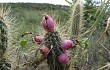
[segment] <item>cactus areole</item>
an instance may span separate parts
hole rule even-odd
[[[52,18],[50,16],[46,15],[47,16],[44,16],[41,23],[43,28],[44,28],[44,30],[48,32],[52,32],[54,29],[54,22]]]

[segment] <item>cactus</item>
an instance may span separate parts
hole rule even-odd
[[[47,57],[47,62],[49,66],[50,70],[69,70],[65,67],[67,66],[60,63],[59,62],[57,57],[59,57],[57,56],[64,52],[61,48],[60,46],[61,40],[60,36],[59,36],[57,31],[54,31],[52,32],[45,33],[47,34],[44,36],[44,45],[46,45],[50,50],[51,51],[47,54],[46,59]]]
[[[11,11],[9,6],[8,9],[6,5],[5,7],[3,4],[1,4],[0,9],[0,70],[10,70],[12,67],[11,61],[15,61],[14,60],[9,58],[13,56],[9,55],[12,54],[12,50],[9,49],[12,49],[13,45],[12,44],[12,39],[11,35],[14,34],[14,35],[16,34],[12,33],[13,29],[12,31],[12,26],[9,24],[11,24],[13,20],[10,16],[9,18],[9,14]]]
[[[6,51],[8,44],[7,30],[7,28],[6,24],[2,21],[2,17],[1,16],[0,23],[0,70],[10,70],[11,66],[6,60],[4,57],[4,55]],[[5,65],[5,66],[4,67],[4,65]]]
[[[82,0],[77,0],[77,1],[73,7],[73,9],[71,10],[73,10],[71,18],[72,22],[71,23],[72,28],[71,26],[71,36],[72,38],[76,38],[79,37],[79,36],[81,33],[83,26],[82,22],[83,24],[83,7],[81,1]]]
[[[6,16],[8,12],[3,12],[6,10],[4,8],[0,8],[0,70],[10,70],[11,66],[11,65],[7,60],[5,57],[5,54],[7,50],[8,46],[8,31],[6,30],[8,30],[7,26],[5,22],[5,16]]]
[[[5,23],[3,23],[0,19],[0,58],[2,58],[4,53],[5,53],[7,46],[7,39],[8,41],[7,34],[7,28]]]

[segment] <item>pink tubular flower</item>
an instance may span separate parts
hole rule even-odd
[[[54,27],[54,22],[52,18],[50,16],[46,15],[47,16],[43,17],[42,22],[41,21],[42,27],[43,27],[45,31],[49,32],[53,31]]]
[[[33,39],[33,41],[37,43],[37,44],[41,44],[41,43],[43,40],[44,39],[40,36],[34,36]]]
[[[58,61],[63,64],[67,64],[69,56],[69,54],[67,53],[63,53],[58,56]]]
[[[61,48],[65,50],[70,50],[68,49],[72,48],[72,41],[70,40],[65,40],[61,42]]]

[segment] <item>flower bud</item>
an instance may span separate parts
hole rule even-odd
[[[33,41],[37,43],[37,44],[41,44],[41,43],[43,40],[44,39],[40,36],[34,36],[33,39]]]
[[[50,32],[52,32],[54,28],[54,22],[52,18],[50,16],[46,15],[47,16],[43,17],[42,22],[41,21],[42,27],[43,27],[45,31]]]
[[[65,53],[63,53],[58,56],[58,61],[63,64],[67,64],[69,56],[69,54]]]
[[[72,41],[70,40],[65,40],[61,42],[61,48],[65,50],[70,50],[68,49],[72,48]]]
[[[44,46],[43,46],[39,49],[41,49],[41,53],[44,55],[47,55],[49,51],[48,47]]]

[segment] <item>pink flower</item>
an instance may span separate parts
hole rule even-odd
[[[69,54],[65,53],[63,53],[58,56],[58,61],[63,64],[67,64],[69,56]]]
[[[72,41],[70,40],[65,40],[61,42],[61,48],[65,50],[70,50],[68,49],[72,48]]]
[[[37,44],[41,44],[41,43],[43,40],[44,39],[40,36],[35,36],[34,38],[33,36],[33,41],[37,43]]]
[[[47,16],[43,17],[42,22],[41,21],[42,27],[43,27],[45,31],[50,32],[52,32],[54,28],[54,22],[52,18],[50,16],[46,15]]]

